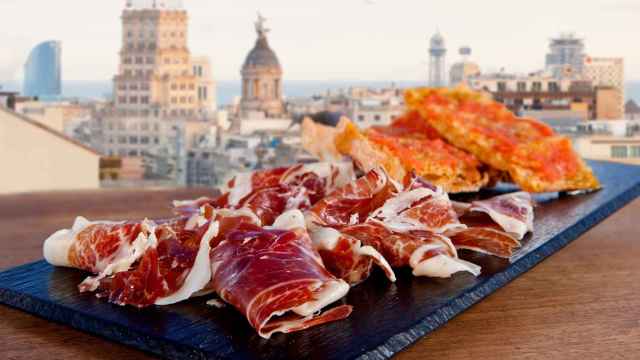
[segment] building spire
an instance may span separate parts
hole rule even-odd
[[[266,18],[262,16],[260,12],[258,10],[257,15],[257,20],[255,23],[255,28],[259,38],[267,37],[266,36],[266,34],[271,30],[267,28],[266,28],[265,24],[267,20]]]

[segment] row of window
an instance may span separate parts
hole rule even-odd
[[[183,109],[163,110],[155,109],[151,110],[147,109],[119,109],[115,111],[114,110],[114,114],[124,117],[128,116],[131,117],[154,117],[152,118],[186,116],[192,117],[196,114],[196,111],[189,109]],[[205,109],[199,109],[197,113],[201,115],[206,116],[209,112]]]
[[[118,90],[124,90],[122,91],[131,90],[137,91],[138,90],[146,91],[150,90],[150,84],[145,82],[141,83],[131,83],[127,84],[127,83],[120,82],[118,85]]]
[[[121,104],[149,104],[149,96],[139,96],[141,97],[135,96],[128,97],[124,96],[119,96],[118,99],[118,103]]]
[[[114,144],[116,140],[118,144],[123,145],[129,144],[132,145],[149,145],[153,140],[153,144],[158,145],[160,142],[159,137],[154,137],[153,139],[147,136],[128,136],[130,137],[124,136],[118,136],[117,139],[111,136],[109,139],[109,144]]]
[[[191,83],[192,84],[187,84],[183,83],[179,84],[173,83],[171,86],[171,90],[175,91],[179,90],[183,91],[188,89],[189,90],[193,90],[195,89],[195,85]]]
[[[144,151],[140,151],[136,149],[126,150],[128,149],[119,149],[116,153],[113,149],[108,151],[109,156],[115,156],[117,155],[121,157],[128,157],[126,156],[133,157],[143,156],[147,153]]]
[[[151,129],[151,125],[147,122],[137,123],[133,123],[129,124],[129,129],[135,131],[141,130],[142,131],[148,131]],[[118,122],[117,125],[113,123],[109,123],[108,125],[108,129],[112,131],[117,127],[117,129],[122,131],[126,130],[127,127],[126,127],[124,122]],[[154,123],[156,124],[153,124],[153,130],[157,132],[158,131],[160,130],[160,126],[158,123]]]
[[[640,158],[640,146],[636,145],[632,146],[616,145],[611,147],[611,157],[620,159],[631,158]]]
[[[543,90],[542,82],[533,82],[529,90],[526,82],[516,82],[516,92],[542,92]],[[550,92],[560,92],[561,90],[559,84],[556,82],[549,82],[546,90]],[[508,86],[506,82],[497,82],[497,92],[505,92],[509,91]]]
[[[149,56],[146,57],[138,56],[134,58],[132,57],[126,57],[123,59],[123,63],[128,65],[130,64],[134,64],[134,63],[139,65],[142,64],[155,64],[155,57]]]
[[[182,31],[177,32],[173,31],[171,32],[162,32],[161,35],[162,38],[184,38],[186,34]],[[147,37],[152,39],[156,37],[156,33],[152,31],[150,31],[147,33],[143,32],[145,31],[141,31],[137,33],[139,39],[144,39],[147,34],[149,36]],[[135,32],[131,30],[127,32],[127,37],[129,38],[133,38],[137,35],[136,34]]]
[[[171,97],[171,104],[178,104],[178,103],[183,104],[190,103],[188,104],[193,104],[194,102],[194,97],[192,96],[187,97],[183,96],[181,97]]]

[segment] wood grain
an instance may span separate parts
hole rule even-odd
[[[399,355],[398,359],[512,359],[594,359],[601,358],[614,359],[637,358],[640,351],[640,247],[637,233],[640,209],[640,200],[637,200],[553,256]],[[100,220],[148,217],[164,217],[170,215],[168,204],[173,199],[192,198],[207,194],[209,190],[195,189],[171,191],[134,190],[114,190],[94,192],[56,193],[0,196],[0,269],[40,259],[42,239],[65,224],[70,224],[77,214]],[[138,359],[151,357],[135,350],[67,328],[0,305],[0,358],[13,359],[49,358],[60,359]]]

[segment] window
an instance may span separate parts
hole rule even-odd
[[[186,90],[186,84],[180,84],[180,90]]]
[[[137,64],[143,64],[144,62],[144,58],[142,57],[136,57],[135,62]]]
[[[626,146],[612,146],[611,149],[611,157],[614,158],[627,158],[628,156],[628,147]]]
[[[171,85],[171,90],[175,90],[174,91],[178,89],[177,83],[176,85],[175,83]]]
[[[160,142],[158,137],[154,137],[154,144],[159,144]]]
[[[638,158],[640,158],[640,146],[636,145],[631,147],[631,157]]]
[[[533,82],[532,87],[532,91],[535,92],[541,92],[542,90],[542,86],[541,82]]]
[[[526,82],[518,82],[517,85],[517,91],[520,92],[526,92],[527,90]]]
[[[549,92],[560,92],[560,90],[559,86],[557,82],[550,82],[548,86],[549,86]]]
[[[186,97],[181,97],[180,99],[180,103],[183,104],[187,103],[186,102]]]
[[[125,136],[122,136],[118,137],[118,143],[121,144],[126,144],[127,142],[127,138]]]
[[[155,123],[153,127],[154,131],[156,131],[156,132],[160,130],[159,124],[157,123]]]
[[[137,83],[133,83],[129,85],[129,89],[132,90],[138,90],[138,86]]]
[[[177,97],[172,97],[171,99],[171,103],[174,104],[178,103],[177,102]]]
[[[109,137],[109,143],[112,144],[114,143],[114,138],[113,137]]]
[[[364,115],[358,115],[358,121],[362,121],[361,122],[365,120],[365,119]]]
[[[149,84],[147,83],[142,83],[141,87],[141,91],[142,90],[148,91],[150,88]]]
[[[137,104],[138,102],[138,98],[137,96],[133,96],[129,98],[129,102],[132,104]]]
[[[138,137],[134,136],[130,136],[129,139],[129,143],[132,144],[138,144]]]
[[[125,149],[120,149],[118,152],[119,156],[123,157],[127,155],[127,153]]]
[[[127,76],[131,76],[132,73],[130,69],[126,69],[124,72],[124,75]]]
[[[375,116],[374,114],[374,120],[377,122],[379,122],[381,119],[380,115],[376,114]]]
[[[125,96],[121,96],[118,98],[118,102],[121,104],[126,104],[127,102],[127,97]]]
[[[147,96],[143,96],[139,99],[141,99],[141,104],[149,104],[149,97]]]
[[[138,151],[136,150],[130,150],[128,155],[132,157],[137,157],[138,155]]]
[[[203,99],[206,100],[208,96],[208,89],[207,87],[203,87]]]
[[[155,58],[153,57],[147,57],[146,59],[146,63],[149,64],[154,64],[155,62]]]
[[[504,82],[498,82],[497,85],[497,91],[500,92],[506,92],[507,90],[507,84]]]
[[[128,64],[127,65],[132,63],[132,58],[130,57],[125,57],[123,61],[124,64]]]
[[[140,143],[145,145],[149,144],[150,140],[149,137],[145,136],[142,136],[140,139]]]

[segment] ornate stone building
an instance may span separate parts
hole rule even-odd
[[[180,0],[129,0],[122,14],[122,46],[119,55],[120,62],[118,72],[114,77],[113,103],[95,115],[97,147],[104,155],[126,157],[138,157],[178,149],[176,144],[189,145],[190,140],[184,138],[193,128],[206,129],[215,117],[215,87],[208,58],[192,56],[188,44],[188,15]]]
[[[264,25],[266,19],[259,15],[255,24],[257,35],[257,39],[254,47],[247,56],[241,71],[242,79],[242,96],[240,106],[240,112],[242,117],[251,116],[252,113],[261,113],[268,117],[278,117],[282,116],[284,112],[284,108],[282,96],[282,77],[283,71],[275,52],[270,48],[267,37],[269,30]]]

